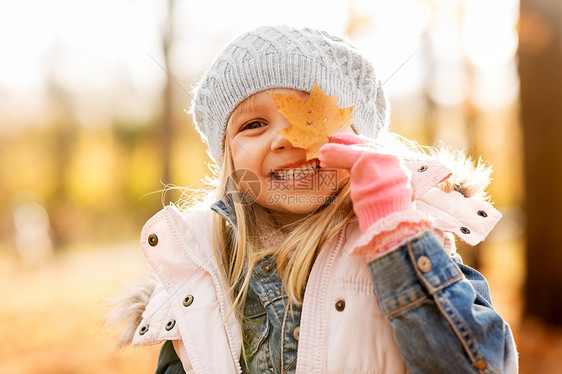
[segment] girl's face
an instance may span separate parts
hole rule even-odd
[[[306,150],[294,146],[278,132],[289,125],[287,119],[279,112],[268,92],[263,91],[249,97],[236,108],[229,119],[227,130],[227,137],[235,172],[239,179],[240,187],[255,194],[259,191],[255,199],[258,204],[279,213],[278,217],[288,222],[312,211],[326,203],[345,181],[348,176],[347,170],[319,168],[318,158],[306,161]],[[309,93],[288,89],[273,89],[272,92],[290,94],[294,92],[307,101]],[[354,132],[350,126],[342,131]]]

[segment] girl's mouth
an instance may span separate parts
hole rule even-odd
[[[277,180],[299,180],[316,174],[320,168],[319,161],[318,159],[313,159],[295,168],[285,169],[285,168],[272,171],[273,172],[268,173],[268,177]]]

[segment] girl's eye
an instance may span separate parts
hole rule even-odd
[[[243,131],[249,129],[255,129],[260,127],[265,124],[264,123],[260,121],[253,121],[243,125],[240,129],[240,131]]]

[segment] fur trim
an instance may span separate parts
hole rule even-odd
[[[396,151],[398,155],[407,158],[413,157],[415,159],[421,155],[425,155],[435,159],[442,163],[452,171],[451,177],[446,181],[438,186],[445,192],[457,191],[467,198],[472,198],[490,203],[490,197],[485,191],[491,180],[492,166],[480,158],[476,162],[461,150],[455,150],[449,149],[442,145],[438,147],[424,146],[415,141],[406,138],[396,133],[389,132],[378,140]]]
[[[112,308],[107,317],[109,324],[114,325],[119,325],[125,322],[117,347],[120,348],[131,343],[137,328],[142,321],[142,315],[145,310],[151,296],[155,288],[157,280],[155,274],[148,273],[138,280],[127,285],[122,293],[110,300]]]
[[[481,201],[489,202],[490,197],[485,190],[490,183],[491,179],[492,168],[490,164],[484,161],[480,157],[477,162],[465,154],[461,151],[454,151],[444,148],[440,148],[434,154],[443,164],[452,170],[452,174],[450,178],[438,186],[445,192],[457,191],[467,198],[474,198]]]

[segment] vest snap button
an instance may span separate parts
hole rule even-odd
[[[176,321],[172,319],[173,320],[169,320],[165,326],[165,328],[168,332],[169,331],[175,326]]]
[[[480,216],[484,218],[486,218],[488,216],[486,212],[482,210],[480,210],[476,213]]]
[[[424,172],[428,170],[428,166],[427,165],[423,165],[419,167],[418,172]]]
[[[193,303],[194,297],[191,295],[189,295],[185,297],[183,301],[183,305],[184,307],[188,307]]]
[[[140,336],[144,335],[147,331],[148,333],[149,327],[149,325],[144,325],[140,328],[139,333]]]
[[[335,307],[337,311],[342,312],[345,308],[345,300],[338,300],[335,305]]]
[[[466,227],[461,227],[460,230],[463,234],[470,234],[470,230]]]
[[[426,256],[420,256],[417,261],[418,268],[419,268],[421,272],[426,273],[432,270],[432,264],[430,259]]]
[[[158,244],[158,238],[156,234],[150,234],[148,238],[148,242],[150,246],[154,247],[155,246]]]

